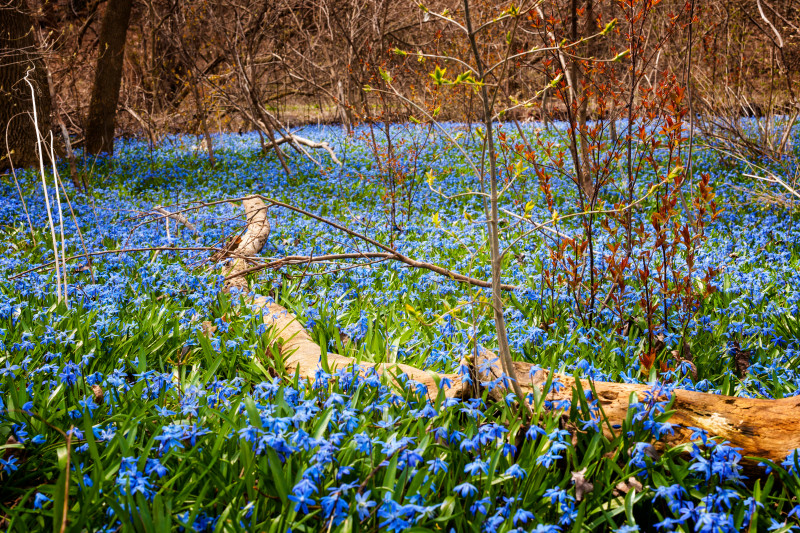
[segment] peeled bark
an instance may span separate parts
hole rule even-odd
[[[675,424],[674,433],[662,436],[662,445],[673,446],[690,442],[695,428],[705,430],[709,435],[718,437],[741,449],[741,454],[782,462],[791,451],[800,447],[800,396],[771,400],[725,396],[675,389],[672,394],[673,400],[670,410],[674,411],[668,422]],[[259,297],[249,301],[264,309],[265,322],[272,326],[287,369],[305,379],[313,380],[321,361],[322,351],[295,316],[269,298]],[[436,399],[441,385],[447,398],[465,398],[473,395],[473,385],[469,384],[458,374],[442,374],[425,371],[405,364],[379,364],[360,362],[359,367],[364,371],[371,368],[397,382],[397,376],[403,374],[425,387],[431,400]],[[612,427],[623,423],[627,417],[632,392],[641,402],[652,389],[649,385],[597,382],[593,383],[599,404]],[[259,198],[244,200],[249,225],[236,251],[239,256],[250,256],[258,253],[269,235],[269,225],[266,220],[266,206]],[[477,357],[462,362],[470,368],[470,379],[479,383],[497,380],[501,375],[500,365],[494,354],[483,349]],[[541,393],[550,373],[545,370],[532,371],[532,364],[513,362],[524,395]],[[556,374],[552,377],[564,386],[557,391],[551,386],[544,399],[555,402],[572,399],[573,389],[579,387],[572,376]],[[225,269],[229,288],[246,289],[244,260],[238,259]],[[355,359],[328,353],[327,358],[331,371],[356,364]],[[489,395],[501,400],[509,390],[499,385]],[[745,464],[752,472],[755,462],[745,459]],[[582,380],[580,387],[590,390],[588,380]],[[613,431],[604,422],[603,429],[607,434]],[[448,381],[450,385],[443,387],[442,381]]]
[[[46,68],[34,36],[34,23],[23,0],[12,0],[8,2],[0,2],[0,171],[10,168],[10,162],[16,167],[28,166],[37,162],[36,145],[37,141],[32,117],[33,103],[30,88],[24,80],[26,74],[34,87],[40,133],[47,138],[51,126],[50,121],[51,101]],[[9,151],[12,157],[9,162]]]
[[[122,78],[124,52],[132,5],[132,0],[114,0],[108,2],[101,29],[100,40],[100,51],[88,115],[86,134],[86,153],[91,154],[98,154],[102,152],[113,154],[113,148],[116,114]]]

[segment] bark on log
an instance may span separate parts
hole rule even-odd
[[[247,282],[244,275],[236,275],[247,268],[247,263],[242,257],[254,256],[260,252],[269,237],[270,227],[267,217],[267,208],[263,201],[257,198],[243,199],[243,205],[247,221],[247,228],[237,246],[229,251],[235,251],[237,255],[224,270],[226,279],[226,289],[236,288],[240,290],[247,290]]]
[[[771,400],[725,396],[675,389],[673,393],[672,414],[668,421],[674,425],[674,434],[663,435],[662,445],[671,446],[691,442],[692,428],[699,428],[740,448],[743,456],[755,456],[781,463],[793,449],[800,448],[800,396]],[[321,362],[321,350],[295,316],[269,298],[260,297],[249,300],[264,310],[265,322],[273,327],[287,368],[312,381]],[[363,362],[358,364],[365,372],[370,367],[394,380],[401,373],[425,387],[429,398],[436,399],[444,379],[451,383],[444,391],[446,397],[470,397],[474,386],[465,382],[460,375],[429,372],[405,364],[376,364]],[[647,385],[601,382],[593,382],[599,405],[612,426],[623,423],[628,414],[631,394],[635,393],[640,402],[653,387]],[[246,256],[257,254],[266,241],[269,231],[265,205],[259,198],[244,201],[249,226],[236,253]],[[483,383],[501,378],[499,363],[491,352],[483,350],[474,360],[463,361],[470,367],[470,378]],[[515,367],[524,394],[541,393],[550,373],[544,369],[532,373],[532,364],[515,362]],[[555,373],[554,378],[565,386],[556,391],[552,386],[544,398],[554,402],[572,399],[573,389],[579,387],[572,376]],[[356,360],[335,354],[327,354],[328,363],[332,370],[353,365]],[[230,288],[247,289],[243,276],[234,276],[225,283]],[[225,270],[228,275],[242,271],[244,261],[238,259]],[[499,386],[490,393],[499,400],[510,390]],[[580,387],[590,390],[588,380],[582,380]]]
[[[674,433],[663,435],[661,442],[669,447],[690,442],[694,427],[705,430],[709,436],[716,436],[742,449],[742,455],[766,458],[778,462],[782,462],[791,451],[800,447],[800,396],[770,400],[727,396],[676,389],[672,393],[674,400],[670,409],[674,411],[668,422],[675,424]],[[630,395],[635,392],[640,402],[653,387],[648,385],[602,382],[594,381],[598,402],[611,424],[622,424],[628,413]],[[515,362],[515,368],[520,377],[523,391],[527,394],[536,389],[540,391],[547,380],[548,371],[540,370],[526,382],[525,376],[530,376],[532,364]],[[558,391],[551,390],[547,396],[550,401],[570,400],[576,384],[572,376],[555,373],[554,377],[565,386]],[[495,365],[478,377],[483,381],[488,381],[499,378],[499,365]],[[486,362],[487,356],[485,351],[475,366],[479,368]],[[583,389],[588,389],[588,380],[581,380]]]

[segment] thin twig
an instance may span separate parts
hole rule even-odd
[[[217,247],[176,247],[165,246],[161,247],[126,248],[114,250],[106,250],[84,253],[65,258],[67,263],[68,262],[89,256],[95,256],[115,254],[141,252],[166,251],[225,251],[225,249]],[[8,277],[8,281],[20,278],[31,273],[53,268],[55,262],[51,261],[42,265],[24,271]],[[236,256],[234,252],[229,252],[232,256]]]
[[[61,297],[61,279],[60,270],[58,262],[58,251],[57,242],[47,188],[44,168],[42,146],[42,137],[39,129],[35,90],[33,85],[29,79],[29,74],[34,69],[29,69],[26,73],[24,80],[30,88],[32,97],[32,111],[34,126],[36,137],[36,145],[39,162],[43,191],[48,217],[52,240],[53,251],[55,259],[57,299],[60,303]]]

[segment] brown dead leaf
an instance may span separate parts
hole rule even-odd
[[[643,488],[642,484],[634,477],[629,477],[627,481],[623,481],[617,484],[615,487],[614,495],[617,496],[626,494],[632,489],[638,492],[642,492]]]
[[[698,371],[696,366],[691,359],[678,358],[677,362],[678,366],[685,364],[688,366],[688,370],[690,375],[691,375],[693,380],[696,380]],[[673,351],[673,354],[677,353],[677,351]]]
[[[571,477],[572,481],[575,486],[576,495],[576,499],[579,503],[585,494],[592,492],[594,488],[593,484],[589,482],[585,479],[586,468],[581,469],[581,470],[571,473]]]
[[[202,332],[207,338],[211,338],[212,334],[219,328],[210,321],[203,321],[201,324]]]
[[[665,338],[663,334],[658,334],[655,338],[653,342],[653,351],[657,354],[661,353],[667,347],[665,342]]]
[[[9,457],[17,456],[23,451],[18,448],[12,446],[19,444],[18,440],[16,439],[14,435],[9,435],[9,436],[5,444],[10,447],[5,449],[0,450],[0,459],[5,459],[7,453]]]
[[[658,461],[660,458],[660,454],[653,445],[649,444],[645,444],[641,449],[644,454],[649,457],[654,461]],[[628,454],[632,456],[634,448],[629,448]]]
[[[103,403],[104,397],[104,390],[98,385],[96,384],[91,387],[93,395],[94,402],[99,405]]]
[[[676,359],[678,368],[683,365],[688,367],[688,372],[695,381],[697,378],[697,368],[693,361],[690,344],[684,340],[680,352],[676,349],[671,351],[671,355]]]
[[[184,345],[178,352],[178,359],[181,364],[182,364],[190,350],[190,348],[188,345]]]
[[[624,322],[620,330],[620,334],[625,337],[629,336],[631,329],[635,324],[635,323],[632,317],[628,317]]]
[[[742,350],[739,342],[735,341],[734,340],[731,352],[735,365],[740,377],[744,378],[748,374],[753,354],[753,350]]]
[[[672,350],[670,354],[678,359],[682,359],[690,361],[693,361],[693,356],[692,356],[690,344],[684,340],[681,351],[682,353],[679,354],[678,350]]]

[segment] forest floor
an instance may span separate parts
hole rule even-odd
[[[90,195],[73,190],[65,161],[58,166],[66,186],[56,197],[52,172],[45,175],[55,232],[51,233],[41,176],[33,169],[17,173],[24,203],[12,179],[0,182],[0,440],[0,523],[10,530],[66,529],[159,531],[180,526],[189,530],[349,531],[386,530],[526,531],[609,530],[634,531],[800,531],[800,452],[789,450],[784,462],[763,461],[757,473],[744,475],[740,451],[698,430],[695,442],[669,449],[652,446],[670,428],[668,399],[633,398],[630,418],[610,434],[601,432],[602,418],[583,397],[561,406],[536,403],[532,416],[521,416],[514,401],[430,399],[415,386],[399,387],[374,374],[321,368],[312,384],[286,370],[261,311],[237,293],[223,292],[222,265],[210,257],[244,229],[241,197],[258,193],[328,219],[415,258],[482,280],[490,279],[484,212],[478,182],[461,152],[424,125],[392,125],[392,149],[367,127],[347,138],[340,127],[305,127],[302,136],[330,142],[344,166],[334,165],[323,151],[312,154],[321,166],[287,147],[288,176],[275,154],[262,154],[257,135],[222,135],[214,137],[214,167],[196,137],[172,136],[155,148],[140,141],[119,141],[114,158],[78,161],[79,173],[93,185]],[[671,214],[667,245],[652,245],[652,220],[664,200],[650,188],[670,172],[669,161],[640,173],[634,222],[644,235],[620,284],[609,275],[624,240],[623,217],[596,218],[593,246],[597,289],[592,297],[588,257],[574,183],[553,171],[545,185],[532,163],[517,164],[511,127],[500,160],[505,192],[502,217],[503,282],[518,288],[503,295],[513,358],[586,380],[658,384],[666,393],[675,388],[741,397],[774,399],[800,395],[800,219],[787,208],[757,204],[740,166],[697,143],[693,172],[710,177],[721,212],[680,245],[687,215]],[[366,362],[403,363],[434,372],[455,372],[476,346],[497,349],[487,290],[395,262],[351,258],[354,253],[377,251],[363,239],[291,210],[273,206],[267,211],[271,232],[260,259],[350,253],[350,259],[267,269],[249,277],[251,292],[273,298],[297,316],[324,351]],[[621,163],[603,190],[598,211],[625,204],[627,190]],[[540,158],[564,145],[558,127],[539,133]],[[61,255],[63,240],[68,291],[62,299],[53,261],[54,239]],[[474,129],[455,124],[445,127],[474,154]],[[155,206],[182,213],[197,231],[152,212]],[[530,232],[531,222],[551,221],[550,230]]]

